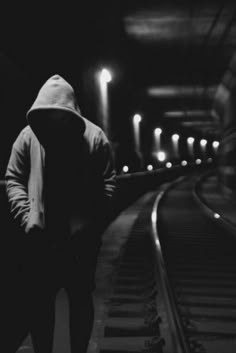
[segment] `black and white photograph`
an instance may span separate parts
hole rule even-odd
[[[236,0],[114,0],[68,2],[6,2],[1,5],[0,38],[0,201],[1,276],[0,319],[1,328],[0,353],[236,353]]]

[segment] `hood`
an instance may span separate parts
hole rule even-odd
[[[26,114],[26,118],[29,124],[29,125],[33,125],[34,117],[39,117],[43,116],[43,112],[47,110],[61,110],[69,114],[67,116],[74,116],[79,124],[81,129],[84,131],[85,127],[85,123],[78,105],[74,91],[71,85],[64,79],[60,75],[56,74],[49,78],[41,88],[33,104]]]

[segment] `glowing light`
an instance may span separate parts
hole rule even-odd
[[[101,81],[101,82],[106,83],[110,82],[112,79],[110,72],[106,69],[104,69],[106,68],[102,69],[100,77]]]
[[[188,137],[187,139],[188,151],[190,156],[194,157],[194,142],[196,140],[192,137]]]
[[[157,128],[154,130],[155,134],[156,135],[160,135],[162,133],[162,129],[161,128]]]
[[[172,137],[173,150],[175,158],[178,158],[179,156],[179,135],[177,134],[173,134]]]
[[[171,168],[172,167],[172,163],[171,162],[167,162],[166,165],[167,168]]]
[[[215,219],[219,219],[220,217],[221,216],[217,213],[214,213],[214,217]]]
[[[195,163],[199,165],[199,163],[200,165],[202,161],[200,160],[202,159],[196,159]]]
[[[157,153],[157,157],[160,162],[161,162],[165,161],[166,157],[166,153],[162,151],[160,151]]]
[[[140,114],[135,114],[133,118],[134,124],[139,124],[140,123],[142,119]]]
[[[149,164],[147,167],[148,172],[149,171],[152,171],[153,170],[153,166]]]
[[[208,141],[205,139],[201,139],[200,142],[201,151],[202,155],[201,155],[204,160],[206,156],[206,149]]]
[[[154,131],[154,151],[159,151],[161,148],[161,139],[162,129],[158,127],[158,129],[157,127]]]
[[[172,136],[172,140],[175,142],[177,142],[179,139],[179,135],[177,134],[173,134]]]
[[[127,173],[129,171],[129,167],[125,165],[124,167],[123,165],[123,169],[122,169],[124,173]]]
[[[103,68],[100,72],[100,74],[98,71],[98,76],[100,91],[100,97],[101,101],[99,106],[101,118],[101,124],[104,130],[109,137],[110,131],[109,112],[108,90],[108,82],[110,82],[112,78],[110,73],[107,69]]]
[[[136,114],[133,116],[133,120],[134,136],[135,150],[138,152],[140,152],[140,123],[142,119],[142,118],[140,114]]]
[[[189,137],[187,140],[188,144],[193,144],[195,140],[193,137]]]
[[[208,158],[207,161],[209,163],[210,163],[214,160],[212,158]]]
[[[213,141],[212,145],[214,149],[215,148],[218,148],[220,143],[218,142],[220,141]]]
[[[200,141],[200,145],[203,147],[205,147],[207,144],[207,140],[205,139],[201,139]]]
[[[181,165],[184,166],[186,166],[188,164],[186,160],[182,160],[184,161],[181,161]]]

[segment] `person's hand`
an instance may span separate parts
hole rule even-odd
[[[31,228],[27,234],[28,237],[33,238],[37,238],[42,236],[43,232],[43,230],[39,227],[35,225],[35,226]]]
[[[46,238],[44,232],[40,227],[34,226],[29,231],[26,235],[26,241],[27,253],[31,263],[35,265],[36,263],[37,265],[42,263],[42,259],[44,262],[48,256],[48,248],[46,242]]]
[[[39,248],[44,248],[46,244],[45,245],[46,239],[45,232],[40,228],[37,226],[33,226],[27,234],[27,238],[29,242],[30,245],[31,243],[31,246]]]

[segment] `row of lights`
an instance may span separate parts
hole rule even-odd
[[[126,164],[122,169],[123,173],[127,173],[129,172],[129,168]],[[148,164],[150,165],[147,165],[146,169],[149,171],[153,171],[154,168],[152,164]],[[167,162],[165,165],[166,168],[172,168],[173,164],[171,162]],[[188,164],[189,163],[185,160],[181,161],[181,166],[187,166]],[[200,165],[202,162],[202,160],[198,158],[198,159],[195,160],[195,164]],[[209,163],[212,162],[212,158],[208,158],[208,160],[207,160]]]
[[[155,136],[160,136],[162,133],[162,129],[160,128],[156,128],[154,131]],[[174,142],[178,142],[180,138],[179,134],[174,134],[172,135],[172,139]],[[195,142],[195,138],[193,137],[188,137],[187,139],[187,143],[189,144],[193,144]],[[208,141],[205,139],[201,139],[200,141],[200,145],[203,147],[205,147],[207,145]],[[218,148],[219,146],[219,141],[214,141],[213,140],[212,145],[214,148]]]
[[[179,158],[178,157],[179,153],[179,148],[178,143],[180,138],[180,134],[174,134],[171,136],[172,140],[174,149],[175,157]],[[162,132],[162,128],[157,128],[154,130],[155,138],[155,144],[156,150],[160,149],[160,136]],[[187,142],[189,150],[189,154],[193,156],[194,154],[193,145],[194,147],[195,138],[193,137],[187,137]],[[161,162],[165,161],[165,156],[164,152],[160,151],[157,154],[157,159]],[[205,150],[208,143],[209,142],[205,139],[201,139],[200,141],[200,145],[203,150]],[[219,146],[219,141],[214,141],[213,140],[212,145],[216,153]]]
[[[107,99],[106,95],[107,85],[112,79],[111,73],[107,69],[103,68],[100,73],[100,79],[101,89],[103,97],[104,103],[103,101],[104,109],[107,103]],[[156,150],[159,150],[156,155],[159,162],[163,162],[166,160],[166,156],[165,152],[161,151],[160,150],[160,137],[162,133],[162,128],[158,127],[154,130]],[[135,147],[137,151],[140,151],[140,140],[139,142],[140,135],[139,131],[140,125],[142,118],[140,114],[135,114],[133,118],[134,127],[135,141]],[[179,134],[172,134],[172,140],[175,147],[176,153],[178,149],[178,142],[180,138]],[[191,151],[193,151],[193,145],[195,141],[195,137],[188,137],[187,142]],[[200,139],[200,147],[205,148],[208,143],[207,139]],[[212,145],[215,150],[217,150],[219,146],[219,141],[212,141]],[[129,167],[124,165],[123,170],[124,173],[128,173]],[[172,163],[167,161],[166,166],[168,168],[172,168]],[[153,165],[148,165],[146,170],[153,170]],[[183,160],[180,165],[184,166],[187,165],[187,161]],[[196,164],[201,164],[201,160],[196,158]],[[105,109],[104,110],[104,117],[105,115]]]
[[[107,84],[107,83],[111,82],[112,78],[111,73],[105,68],[103,68],[100,73],[100,79],[101,85]],[[133,118],[133,121],[136,128],[140,123],[142,120],[142,118],[140,114],[135,114]],[[160,137],[160,136],[162,133],[162,129],[158,127],[154,130],[154,132],[155,136]],[[178,141],[180,137],[178,134],[173,134],[172,137],[173,142],[178,142]],[[208,142],[206,139],[202,139],[201,141],[200,139],[200,144],[203,148],[204,147],[206,146]],[[194,137],[188,137],[187,141],[190,145],[194,143],[195,140]],[[219,142],[214,140],[212,144],[213,148],[218,148],[219,146]],[[160,161],[163,159],[162,155],[160,155]]]
[[[133,119],[135,125],[139,124],[141,121],[142,120],[141,115],[137,114],[135,114]],[[154,135],[158,138],[159,138],[163,131],[162,130],[160,127],[156,127],[154,131]],[[172,141],[174,142],[178,142],[180,138],[179,134],[176,134],[176,133],[172,135]],[[200,140],[200,144],[203,148],[204,147],[207,145],[208,141],[206,139],[202,139]],[[187,139],[187,143],[189,144],[193,144],[195,142],[195,138],[193,137],[188,137]],[[213,141],[212,145],[213,145],[214,148],[218,148],[219,146],[219,141]]]
[[[207,144],[209,142],[205,139],[201,139],[200,141],[200,145],[203,147],[205,147]],[[195,140],[193,137],[188,137],[187,140],[188,144],[193,144]],[[212,145],[214,148],[218,148],[219,146],[219,141],[214,141],[213,140]],[[174,134],[173,136],[175,136]]]
[[[155,128],[154,132],[155,136],[160,136],[162,133],[163,132],[161,128],[157,127],[159,128]],[[179,134],[176,134],[176,133],[172,135],[172,140],[176,142],[178,142],[179,138],[180,138]],[[195,140],[195,138],[193,137],[189,137],[188,136],[187,141],[189,144],[193,144]],[[201,139],[200,142],[201,145],[204,146],[209,142],[205,139]],[[219,141],[214,141],[212,146],[217,148],[219,145]],[[139,116],[138,114],[139,118],[138,122],[142,121],[141,120],[140,114]],[[136,116],[135,114],[134,118]]]

